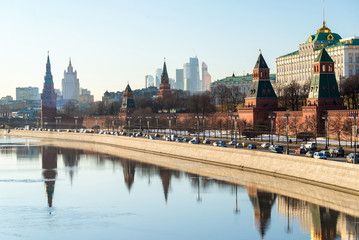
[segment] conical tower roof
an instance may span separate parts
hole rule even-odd
[[[127,92],[132,92],[132,89],[131,89],[129,84],[127,84],[125,91],[125,92],[129,93]]]
[[[314,62],[334,62],[325,49],[326,48],[322,48],[320,52]]]
[[[164,61],[163,70],[161,78],[161,83],[168,83],[168,76],[166,64],[166,61]]]
[[[268,67],[261,53],[260,54],[255,65],[254,69],[267,69]]]

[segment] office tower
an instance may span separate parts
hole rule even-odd
[[[175,88],[177,89],[184,90],[184,69],[176,69],[176,81],[175,86],[176,86]]]
[[[80,98],[79,102],[82,103],[93,103],[94,101],[94,95],[91,95],[91,92],[89,90],[81,88],[80,91]]]
[[[145,78],[145,88],[154,87],[154,79],[152,75],[146,75]]]
[[[156,71],[156,88],[158,88],[159,90],[160,86],[162,73],[162,69],[160,68],[159,67]]]
[[[210,91],[211,80],[211,76],[208,72],[208,67],[206,63],[204,62],[202,62],[202,89],[200,90],[205,91]]]
[[[16,90],[16,100],[19,101],[25,101],[30,100],[28,101],[40,100],[39,89],[36,87],[17,87]]]
[[[70,58],[68,69],[67,67],[67,71],[64,71],[64,77],[62,80],[62,91],[63,99],[66,100],[74,100],[79,101],[79,80],[77,77],[77,71],[74,72],[73,69],[71,62],[71,60]]]
[[[196,57],[194,58],[190,58],[190,59],[189,63],[184,64],[184,78],[185,90],[190,91],[199,91],[201,87],[200,87],[199,68],[198,58]]]

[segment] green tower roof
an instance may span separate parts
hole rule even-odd
[[[321,62],[334,62],[325,49],[323,48],[318,55],[314,62],[316,63]]]
[[[132,91],[129,84],[127,84],[125,91],[126,92],[132,92]]]
[[[260,54],[255,65],[254,69],[267,69],[268,67],[261,53]]]

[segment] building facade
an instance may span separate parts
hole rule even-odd
[[[184,69],[176,69],[176,78],[175,89],[184,90]]]
[[[16,90],[16,100],[19,101],[33,101],[40,100],[39,89],[36,87],[17,87]]]
[[[312,65],[317,56],[322,48],[324,47],[335,63],[335,75],[339,84],[345,78],[352,75],[359,74],[359,38],[357,37],[342,39],[340,35],[332,32],[329,28],[327,28],[324,21],[322,26],[316,33],[309,36],[306,42],[299,45],[299,49],[297,51],[281,56],[276,59],[277,80],[276,84],[287,84],[293,81],[303,84],[311,80],[312,76]]]
[[[146,75],[145,78],[145,88],[154,87],[154,79],[152,75]]]
[[[68,68],[64,72],[64,77],[62,80],[62,91],[63,99],[66,100],[74,100],[79,101],[80,89],[79,83],[79,79],[77,77],[77,71],[73,71],[73,67],[71,63],[71,59],[70,59]]]
[[[206,63],[204,62],[202,62],[202,85],[201,90],[204,91],[210,91],[211,87],[211,76],[208,72],[208,67]]]
[[[156,85],[155,84],[156,88],[157,88],[159,89],[161,81],[162,71],[161,67],[160,69],[159,67],[156,71],[156,77],[155,81],[156,79],[155,83]]]
[[[185,63],[184,66],[184,86],[186,91],[201,91],[201,84],[199,74],[199,65],[198,58],[196,57],[194,58],[190,58],[190,59],[189,63]]]
[[[82,103],[89,103],[89,104],[94,102],[94,97],[89,90],[81,88],[80,91],[80,97],[79,102]]]

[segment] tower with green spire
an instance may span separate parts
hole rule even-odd
[[[51,67],[49,55],[47,56],[46,73],[44,79],[45,81],[43,86],[43,91],[41,94],[41,125],[43,126],[48,124],[49,126],[55,122],[56,110],[56,101],[57,95],[55,92],[54,88],[53,77],[51,71]]]
[[[325,49],[326,48],[322,48],[315,60],[313,64],[313,72],[311,84],[307,101],[307,106],[316,106],[329,108],[335,108],[338,106],[342,106],[343,102],[339,92],[334,70],[334,62]]]
[[[164,61],[163,69],[161,78],[161,82],[159,91],[157,95],[157,98],[160,98],[165,99],[170,96],[171,96],[172,92],[171,91],[171,87],[169,81],[168,73],[167,72],[166,61]]]

